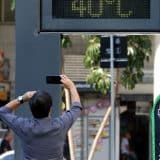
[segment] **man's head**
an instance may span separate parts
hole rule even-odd
[[[41,119],[42,118],[48,117],[52,104],[52,99],[51,97],[47,92],[43,91],[37,91],[29,101],[29,104],[32,114],[34,117],[35,118]]]
[[[131,139],[131,135],[129,131],[126,131],[125,136],[127,139]]]
[[[7,131],[4,136],[4,139],[9,142],[11,142],[13,138],[13,137],[10,131]]]

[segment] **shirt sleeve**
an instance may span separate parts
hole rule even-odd
[[[0,118],[4,123],[8,125],[8,127],[12,129],[18,136],[22,137],[24,134],[23,129],[25,126],[25,119],[17,116],[13,114],[9,108],[5,106],[4,106],[0,108]]]
[[[78,102],[73,102],[72,104],[72,108],[70,110],[66,111],[62,114],[63,115],[59,117],[59,120],[61,124],[65,131],[68,131],[72,125],[81,114],[82,110],[82,107],[80,103]]]

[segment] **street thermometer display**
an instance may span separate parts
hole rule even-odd
[[[137,32],[160,32],[160,0],[40,0],[40,31],[45,32],[45,31],[50,32]]]

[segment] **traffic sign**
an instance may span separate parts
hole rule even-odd
[[[119,68],[126,67],[128,63],[127,48],[127,37],[125,36],[114,36],[113,39],[113,45],[114,55],[113,53],[114,59],[114,66],[115,68]],[[111,62],[110,58],[111,52],[110,47],[111,49],[110,42],[110,37],[101,37],[101,40],[100,45],[101,43],[100,51],[101,57],[100,62],[100,66],[103,68],[110,68],[110,60]]]

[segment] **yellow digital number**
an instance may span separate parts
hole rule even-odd
[[[129,18],[133,13],[134,12],[130,10],[128,11],[122,11],[121,4],[121,0],[117,0],[117,15],[122,18]],[[125,13],[124,14],[124,12],[125,12]]]
[[[80,15],[80,17],[84,17],[84,11],[86,11],[86,7],[84,5],[84,0],[74,0],[72,3],[72,10],[75,11],[79,11]]]
[[[132,14],[133,16],[133,11],[131,10],[126,11],[123,9],[122,8],[121,1],[123,0],[99,0],[99,6],[98,6],[99,8],[95,11],[93,6],[96,5],[92,3],[95,1],[91,0],[73,0],[72,3],[72,11],[77,11],[80,15],[80,17],[84,18],[86,13],[87,14],[91,17],[96,18],[98,18],[102,16],[104,11],[104,5],[112,5],[117,8],[115,8],[117,16],[121,17],[122,18],[129,18]],[[85,2],[87,3],[84,3]]]
[[[116,1],[114,0],[104,0],[104,2],[105,2],[109,5],[111,5]]]
[[[88,14],[92,17],[97,17],[97,18],[101,16],[103,13],[103,1],[105,0],[99,0],[99,8],[98,13],[93,13],[93,11],[92,7],[93,9],[92,4],[92,0],[88,0]]]

